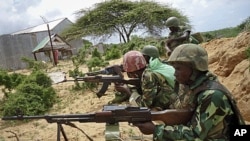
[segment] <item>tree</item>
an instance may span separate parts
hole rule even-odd
[[[151,35],[160,35],[164,29],[166,29],[165,23],[166,19],[171,16],[175,16],[181,19],[182,22],[189,22],[186,16],[182,15],[177,9],[172,8],[167,5],[162,5],[152,1],[137,1],[133,2],[126,0],[110,0],[105,2],[97,3],[93,9],[83,9],[76,12],[79,18],[77,19],[76,23],[71,26],[70,28],[65,31],[62,36],[68,40],[80,37],[90,36],[95,37],[99,37],[105,40],[106,39],[113,35],[118,34],[121,40],[125,43],[130,41],[131,34],[136,32],[139,30],[144,30]]]

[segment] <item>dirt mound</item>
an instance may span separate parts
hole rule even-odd
[[[232,93],[235,97],[245,120],[250,121],[250,109],[248,106],[250,103],[249,98],[250,100],[250,79],[249,60],[247,60],[246,52],[246,48],[250,46],[250,32],[242,32],[237,37],[233,38],[227,38],[215,39],[209,42],[201,44],[208,52],[209,60],[209,69],[218,76],[220,80]]]

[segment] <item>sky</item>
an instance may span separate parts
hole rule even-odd
[[[67,18],[73,22],[75,22],[77,18],[74,13],[80,9],[93,8],[94,4],[106,1],[104,0],[0,0],[0,35],[7,34],[38,25],[43,24],[43,20],[41,16],[46,18],[46,20],[51,21],[62,18]],[[203,32],[215,30],[228,27],[235,27],[241,23],[250,16],[250,0],[151,0],[162,4],[167,4],[180,11],[190,19],[190,23],[193,27],[192,32]]]

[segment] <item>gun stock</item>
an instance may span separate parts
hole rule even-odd
[[[151,113],[152,117],[152,121],[161,121],[168,125],[185,124],[190,120],[193,114],[192,110],[180,109],[166,109],[168,110],[160,111],[154,111],[156,112],[152,111]]]

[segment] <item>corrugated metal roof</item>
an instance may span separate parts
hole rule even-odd
[[[59,36],[56,34],[55,34],[51,35],[51,36],[53,48],[54,49],[68,49],[73,48],[70,45]],[[50,50],[51,48],[50,39],[48,35],[47,37],[46,37],[33,49],[32,53],[36,52],[40,52],[38,51],[42,49],[45,50]]]
[[[19,31],[12,33],[11,35],[21,34],[30,33],[45,31],[46,31],[48,30],[47,25],[47,23],[44,24],[43,24],[33,27],[29,28]],[[67,18],[63,18],[61,19],[56,20],[49,22],[48,22],[50,30],[51,30],[65,19]]]
[[[32,52],[34,53],[35,52],[43,48],[44,46],[45,48],[45,46],[50,40],[49,36],[46,37],[34,48]],[[55,35],[51,35],[51,39],[52,38],[56,35],[54,34]]]

